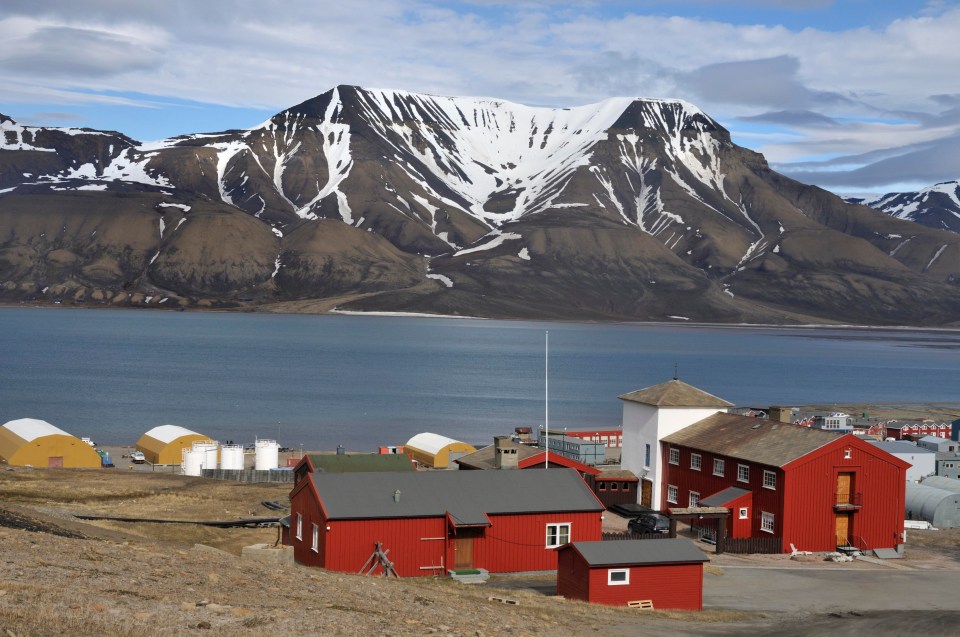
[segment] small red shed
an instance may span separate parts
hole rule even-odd
[[[557,593],[566,598],[614,606],[624,606],[632,602],[651,601],[654,609],[702,610],[703,564],[710,559],[689,540],[684,538],[591,542],[573,542],[558,549]]]
[[[538,571],[555,569],[558,561],[555,548],[569,542],[600,540],[603,507],[575,470],[558,468],[539,471],[446,471],[375,473],[309,473],[291,491],[291,534],[296,562],[344,572],[359,572],[379,546],[387,554],[397,574],[404,577],[445,574],[452,569],[485,569],[491,572]]]

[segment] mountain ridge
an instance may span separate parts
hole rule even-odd
[[[775,173],[760,154],[734,145],[727,130],[695,106],[680,100],[618,98],[571,109],[534,108],[494,99],[451,97],[340,86],[282,111],[253,128],[182,136],[145,144],[111,132],[23,127],[6,117],[0,125],[0,301],[42,302],[51,298],[119,305],[165,304],[180,307],[281,307],[310,299],[346,299],[343,309],[394,310],[498,317],[651,320],[677,316],[705,322],[795,323],[800,322],[943,325],[960,321],[960,236],[898,220]]]

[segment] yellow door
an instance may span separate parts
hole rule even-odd
[[[455,560],[454,569],[469,569],[473,567],[473,536],[455,538],[454,546],[455,554]]]
[[[838,474],[837,478],[836,497],[836,504],[840,505],[852,503],[851,497],[853,477],[853,474],[848,472],[843,472]]]
[[[844,512],[842,513],[836,513],[835,523],[836,533],[836,540],[837,546],[849,546],[850,544],[849,536],[850,528],[850,513]]]

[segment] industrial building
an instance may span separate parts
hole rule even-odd
[[[142,435],[136,444],[135,448],[143,453],[146,461],[152,464],[168,465],[179,464],[183,463],[183,450],[192,450],[194,442],[212,442],[209,437],[176,425],[162,425],[153,428]]]
[[[558,549],[557,594],[566,598],[614,606],[640,605],[659,610],[677,609],[702,610],[703,564],[710,559],[687,538],[593,542],[573,542]]]
[[[25,418],[9,421],[0,427],[0,463],[15,466],[24,466],[58,468],[100,468],[102,463],[101,458],[94,448],[76,437],[43,420]]]
[[[422,466],[436,468],[456,468],[454,461],[459,458],[476,451],[475,446],[434,433],[425,432],[415,435],[404,446],[404,453],[413,460]]]
[[[909,520],[919,520],[928,522],[938,528],[951,528],[960,527],[960,491],[950,490],[929,485],[925,480],[923,484],[907,484],[905,499],[905,517]]]

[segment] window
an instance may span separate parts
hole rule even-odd
[[[599,481],[598,484],[598,490],[601,491],[606,491],[606,482],[604,481]]]
[[[844,459],[851,459],[852,455],[852,450],[848,448],[844,450]]]
[[[613,491],[617,491],[618,489],[618,484],[620,484],[616,482],[612,482],[610,485],[610,490]]]
[[[690,467],[691,469],[699,471],[701,470],[702,461],[701,454],[695,453],[691,453]]]
[[[302,529],[303,521],[302,514],[298,513],[296,523],[296,532],[295,536],[297,540],[302,540]]]
[[[741,482],[749,482],[749,466],[747,465],[738,464],[737,475],[737,480]]]
[[[761,517],[761,523],[760,530],[764,532],[770,533],[774,533],[774,514],[765,512],[762,512]]]
[[[725,461],[722,459],[714,459],[713,464],[713,475],[723,477],[725,472]]]
[[[558,524],[550,524],[546,525],[546,548],[554,548],[569,543],[570,539],[570,535],[571,523],[560,523]]]
[[[748,507],[740,507],[739,510],[739,519],[748,519],[749,515]]]
[[[319,528],[317,524],[312,524],[312,546],[311,548],[314,552],[318,552],[319,544]]]
[[[626,482],[625,482],[621,484],[621,491],[626,492],[630,491],[630,483]]]
[[[678,487],[674,485],[667,485],[667,501],[670,503],[676,504],[678,495]]]
[[[644,466],[649,468],[651,459],[651,445],[646,443],[645,448],[645,457]]]
[[[678,465],[680,461],[680,452],[678,448],[669,448],[669,463],[671,464]]]
[[[689,507],[696,507],[699,505],[700,497],[700,492],[690,491],[689,494]]]
[[[629,585],[629,569],[608,569],[608,585]]]
[[[774,471],[764,470],[763,475],[763,487],[769,489],[776,489],[776,475]]]

